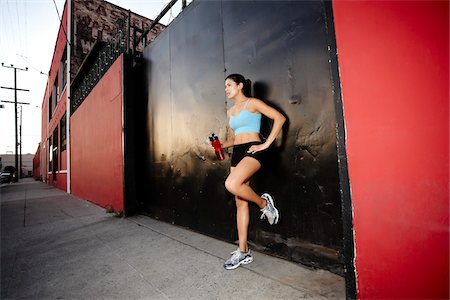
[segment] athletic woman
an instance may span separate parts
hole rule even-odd
[[[267,154],[267,150],[280,132],[285,121],[285,117],[275,109],[258,99],[250,97],[251,85],[250,81],[239,74],[232,74],[226,77],[225,86],[225,92],[227,96],[234,104],[227,112],[230,127],[227,140],[222,144],[223,148],[233,147],[230,173],[225,182],[226,189],[235,196],[237,211],[237,225],[239,241],[239,247],[224,264],[224,269],[234,269],[243,264],[247,264],[253,262],[253,255],[247,243],[249,219],[249,202],[255,203],[262,212],[261,219],[266,218],[271,225],[278,223],[279,213],[271,196],[266,193],[260,196],[250,187],[249,182],[252,177],[261,167]],[[273,120],[272,130],[265,141],[261,141],[260,132],[262,114]]]

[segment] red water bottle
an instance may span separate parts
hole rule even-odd
[[[225,156],[219,140],[217,136],[213,133],[209,138],[211,142],[212,147],[213,147],[218,160],[224,160],[225,158]]]

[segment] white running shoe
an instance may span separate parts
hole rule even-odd
[[[274,202],[272,198],[268,193],[265,193],[260,197],[266,200],[267,205],[264,208],[260,209],[262,213],[261,217],[260,218],[262,219],[267,218],[268,221],[270,225],[277,224],[279,219],[279,213],[274,204]]]
[[[224,268],[228,270],[236,269],[238,267],[242,264],[248,264],[252,262],[253,260],[253,256],[251,250],[249,250],[245,253],[240,251],[240,249],[238,249],[230,253],[232,254],[231,258],[226,261],[224,265]]]

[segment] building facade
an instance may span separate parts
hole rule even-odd
[[[98,202],[104,197],[111,198],[117,210],[123,210],[123,176],[119,176],[123,153],[121,138],[113,139],[119,143],[114,149],[106,149],[105,145],[112,143],[106,139],[103,145],[97,145],[98,140],[84,145],[86,135],[81,135],[78,139],[71,136],[71,132],[77,137],[77,119],[74,115],[75,111],[85,99],[112,64],[122,53],[135,54],[143,49],[144,44],[136,41],[154,21],[103,0],[95,0],[89,1],[73,0],[66,2],[59,30],[42,105],[42,127],[40,148],[36,155],[39,155],[39,169],[34,176],[56,187],[92,201],[104,206],[112,204]],[[105,149],[114,161],[105,161],[104,167],[97,177],[90,179],[80,186],[79,181],[95,170],[99,170],[88,158],[99,151],[94,151],[93,147]],[[114,174],[114,181],[116,189],[110,190],[108,195],[93,196],[99,191],[102,184],[112,184],[108,179],[108,174]],[[145,34],[145,41],[152,41],[165,27],[157,23],[153,29]],[[93,121],[89,128],[90,132],[106,132],[111,129],[109,120],[102,131],[98,122]],[[121,70],[116,70],[118,81],[115,86],[122,88]],[[72,157],[70,142],[74,148],[83,145],[82,152],[75,151]],[[85,160],[80,160],[77,155],[81,153],[88,153]],[[99,106],[97,113],[103,112],[109,108]],[[120,115],[123,109],[121,104],[115,108]],[[123,97],[121,88],[115,97]],[[75,176],[71,171],[71,166],[75,166]],[[77,164],[71,163],[74,158]],[[117,125],[122,126],[122,121]],[[71,125],[72,116],[74,120]]]

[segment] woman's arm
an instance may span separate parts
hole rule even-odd
[[[260,113],[264,115],[273,120],[273,124],[272,129],[269,135],[266,140],[263,144],[250,147],[249,152],[256,152],[267,149],[273,142],[279,134],[286,119],[282,114],[275,109],[258,99],[252,98],[251,102],[253,107],[255,111]]]

